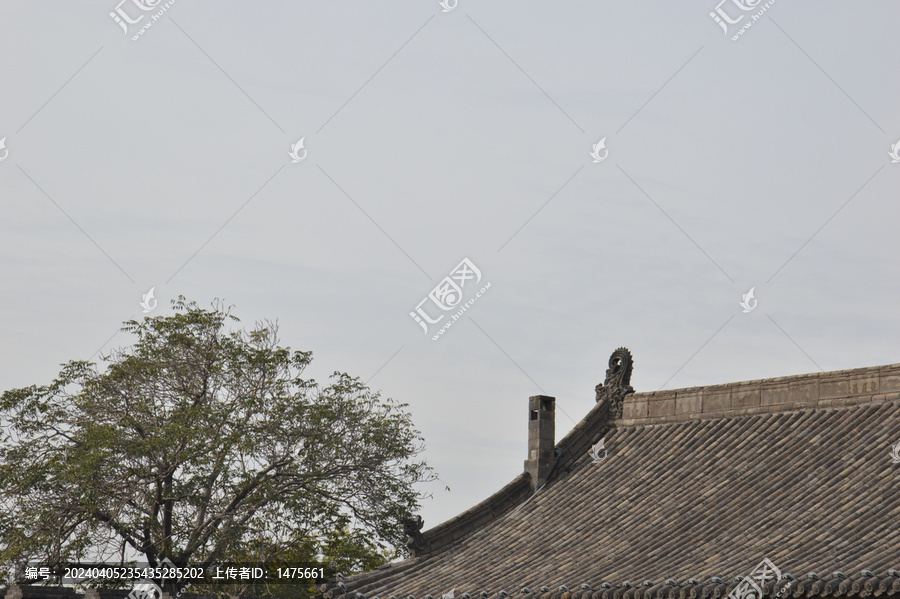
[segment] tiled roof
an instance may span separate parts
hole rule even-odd
[[[608,422],[605,402],[599,403],[557,446],[565,451],[559,470],[541,492],[534,496],[527,472],[472,510],[424,533],[426,548],[422,555],[321,587],[325,597],[436,598],[454,589],[456,599],[467,593],[474,599],[512,595],[519,599],[714,599],[727,596],[740,575],[747,575],[766,556],[786,575],[776,586],[769,582],[769,597],[789,583],[781,597],[884,597],[900,595],[900,532],[900,464],[891,459],[892,444],[900,442],[900,365],[773,379],[705,388],[629,395],[622,420]],[[603,437],[607,456],[595,463],[587,449]],[[732,398],[755,390],[756,406],[733,405]],[[694,408],[676,411],[678,396],[689,398]],[[671,400],[673,406],[650,411],[651,404]],[[711,410],[703,410],[705,396],[716,398]],[[759,401],[768,396],[784,398],[780,403]]]

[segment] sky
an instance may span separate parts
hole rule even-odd
[[[0,390],[49,383],[68,359],[89,359],[133,341],[120,328],[124,320],[166,314],[179,293],[204,305],[222,297],[248,327],[261,318],[277,319],[282,345],[315,353],[308,374],[323,383],[336,369],[359,377],[385,396],[405,403],[427,444],[423,457],[439,473],[420,509],[427,529],[475,505],[521,473],[527,454],[527,397],[541,393],[557,397],[557,440],[589,411],[613,350],[624,345],[634,353],[634,389],[652,391],[900,362],[900,237],[896,232],[900,208],[900,81],[896,36],[900,4],[745,0],[664,2],[476,2],[472,0],[352,2],[130,0],[2,1],[0,7],[0,287]]]

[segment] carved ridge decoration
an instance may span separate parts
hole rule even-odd
[[[421,531],[424,525],[424,519],[420,515],[413,517],[404,519],[402,523],[404,527],[404,531],[408,538],[406,545],[414,557],[423,554],[425,547],[425,541]]]
[[[610,418],[615,420],[622,418],[624,399],[626,395],[635,392],[630,383],[633,367],[633,360],[631,352],[626,347],[620,347],[611,354],[609,361],[609,367],[606,371],[606,377],[604,383],[598,384],[595,388],[597,403],[605,399],[610,407]]]

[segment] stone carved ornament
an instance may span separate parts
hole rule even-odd
[[[413,556],[418,556],[424,551],[425,547],[424,537],[421,532],[424,522],[421,516],[416,516],[413,518],[408,518],[403,520],[404,531],[408,538],[406,544]]]
[[[609,360],[609,367],[606,371],[606,377],[604,383],[600,384],[595,387],[597,402],[606,399],[610,406],[610,419],[621,419],[624,399],[627,394],[635,392],[630,383],[633,367],[633,361],[631,353],[626,347],[620,347],[613,352]]]

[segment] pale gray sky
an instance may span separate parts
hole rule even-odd
[[[479,2],[464,0],[445,13],[438,0],[409,2],[175,2],[136,41],[130,39],[162,4],[145,13],[131,0],[119,8],[132,19],[145,15],[126,35],[110,16],[118,0],[0,1],[0,133],[9,155],[0,164],[0,315],[1,389],[49,382],[63,362],[129,343],[120,322],[141,315],[141,296],[155,286],[159,315],[179,293],[203,303],[224,297],[247,324],[265,317],[279,320],[283,344],[316,353],[311,374],[323,382],[334,369],[361,376],[386,395],[407,403],[429,446],[425,456],[453,491],[435,483],[422,510],[427,529],[475,504],[521,473],[526,452],[527,396],[544,393],[558,397],[557,439],[591,408],[611,351],[624,344],[635,353],[634,388],[646,391],[898,362],[900,167],[888,154],[900,137],[897,2],[774,2],[736,42],[730,37],[765,4],[746,12],[729,0],[719,8],[732,19],[745,15],[726,35],[710,16],[717,2]],[[435,342],[408,315],[449,272],[467,256],[492,286]],[[595,164],[588,152],[604,136],[608,157]],[[738,302],[754,286],[757,309],[744,314]],[[307,156],[294,164],[287,153],[302,136]]]

